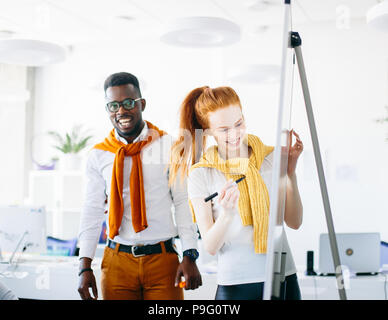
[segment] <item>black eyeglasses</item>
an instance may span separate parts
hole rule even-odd
[[[134,99],[128,98],[120,102],[116,101],[113,101],[106,104],[106,107],[108,111],[113,113],[118,111],[120,108],[120,106],[123,106],[124,109],[129,110],[133,109],[135,107],[135,103],[140,100],[143,98],[140,98]]]

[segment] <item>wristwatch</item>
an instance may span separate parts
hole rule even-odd
[[[183,257],[188,256],[193,262],[196,261],[199,256],[199,252],[195,249],[188,249],[183,252]]]

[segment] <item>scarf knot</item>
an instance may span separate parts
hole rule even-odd
[[[149,130],[149,134],[146,140],[126,144],[116,139],[114,128],[110,133],[108,137],[101,143],[94,146],[94,148],[114,153],[115,155],[112,172],[109,212],[109,237],[112,239],[119,234],[124,208],[122,191],[123,189],[123,173],[125,156],[131,156],[132,162],[129,185],[131,206],[132,225],[136,233],[145,230],[148,226],[146,216],[146,209],[144,187],[143,181],[142,164],[140,153],[143,148],[167,133],[160,130],[150,122],[146,121]]]

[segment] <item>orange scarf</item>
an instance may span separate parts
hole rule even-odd
[[[146,210],[144,188],[143,182],[142,165],[140,153],[143,148],[167,133],[159,129],[148,121],[146,121],[149,130],[147,140],[126,144],[116,139],[114,128],[109,135],[102,143],[96,144],[93,148],[115,153],[112,175],[109,212],[109,237],[112,239],[117,235],[122,221],[124,207],[122,194],[123,186],[123,176],[124,160],[125,156],[132,156],[132,167],[130,175],[130,186],[129,184],[130,193],[132,224],[135,232],[140,232],[148,227],[146,216]]]

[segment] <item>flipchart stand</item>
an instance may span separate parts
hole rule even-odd
[[[285,29],[290,24],[290,28],[285,35],[285,40],[287,40],[287,48],[293,51],[293,62],[294,66],[296,58],[304,99],[315,159],[319,180],[320,188],[326,220],[331,251],[333,260],[338,292],[341,300],[347,300],[346,296],[342,266],[340,260],[338,248],[328,193],[323,167],[317,132],[314,118],[311,100],[301,48],[302,41],[299,33],[293,31],[291,16],[291,0],[284,0],[285,6]],[[273,257],[267,257],[267,267],[272,273],[272,279],[268,278],[266,279],[271,282],[264,285],[264,299],[281,300],[285,299],[284,295],[286,290],[285,274],[286,254],[281,247],[274,244],[274,239],[269,244],[273,253]],[[275,205],[273,212],[280,211]],[[282,112],[281,106],[278,113]],[[283,67],[286,61],[283,59]],[[283,101],[282,94],[280,101]],[[283,216],[281,216],[282,220],[281,225],[283,222]],[[280,290],[283,284],[284,289]],[[285,57],[285,52],[282,56]],[[277,248],[273,249],[272,246]]]
[[[331,249],[337,283],[337,287],[339,292],[339,296],[341,300],[346,300],[346,294],[344,286],[344,280],[342,268],[340,261],[339,253],[331,210],[326,181],[324,173],[322,160],[313,112],[309,89],[308,86],[305,68],[301,48],[302,41],[298,32],[291,31],[290,38],[290,43],[294,51],[297,62],[298,68],[305,104],[314,153],[317,170],[319,179],[321,194],[323,202]]]

